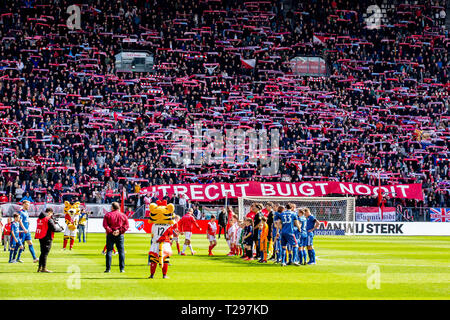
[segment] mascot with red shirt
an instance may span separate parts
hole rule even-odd
[[[165,201],[158,201],[155,203],[151,203],[149,207],[149,218],[151,223],[153,223],[151,232],[152,236],[151,247],[149,252],[150,272],[149,278],[153,279],[158,264],[162,269],[163,279],[167,278],[167,274],[170,256],[172,255],[171,240],[174,235],[174,204],[169,204]]]
[[[64,208],[66,228],[65,227],[63,242],[63,250],[66,250],[67,244],[70,239],[70,250],[72,250],[77,232],[77,226],[79,221],[80,211],[80,202],[76,202],[72,204],[65,200],[64,204]]]

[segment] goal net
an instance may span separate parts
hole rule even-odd
[[[341,229],[346,230],[346,234],[354,234],[355,212],[355,198],[351,197],[241,197],[238,198],[239,214],[239,218],[242,219],[250,210],[251,203],[261,203],[264,207],[268,202],[272,202],[275,206],[280,205],[286,206],[287,203],[294,203],[297,209],[301,207],[306,207],[310,209],[311,214],[315,216],[318,221],[329,221],[340,222]]]

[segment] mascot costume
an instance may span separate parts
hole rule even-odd
[[[149,278],[153,278],[158,264],[162,267],[163,278],[167,278],[167,273],[169,262],[169,258],[172,254],[171,243],[171,239],[174,234],[174,204],[169,204],[165,201],[156,201],[156,203],[151,203],[149,207],[150,214],[149,217],[151,223],[153,223],[151,232],[152,236],[151,247],[149,252],[150,272]]]
[[[69,238],[70,240],[70,250],[72,250],[74,242],[77,232],[77,226],[80,213],[80,203],[78,202],[71,204],[67,201],[65,201],[64,204],[65,221],[66,225],[64,233],[64,237],[63,248],[65,251]]]

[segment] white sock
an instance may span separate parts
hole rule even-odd
[[[182,253],[185,253],[185,251],[187,247],[186,243],[185,245],[184,243]]]
[[[194,252],[193,247],[192,249],[192,245],[189,245],[189,246],[191,253]]]

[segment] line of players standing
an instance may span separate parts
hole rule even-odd
[[[250,261],[256,258],[261,263],[266,263],[270,260],[283,266],[290,265],[295,265],[316,264],[315,253],[313,245],[314,231],[318,228],[319,223],[315,217],[311,214],[310,209],[305,207],[297,209],[295,203],[289,203],[285,206],[279,205],[275,205],[271,202],[267,202],[265,206],[265,209],[261,203],[253,203],[250,207],[250,211],[243,220],[239,220],[237,215],[232,214],[229,228],[227,232],[227,242],[230,247],[230,251],[229,256],[238,255],[245,260]],[[219,226],[223,226],[223,219],[219,218]],[[267,255],[272,252],[272,256],[268,260]],[[219,237],[221,228],[219,227]]]

